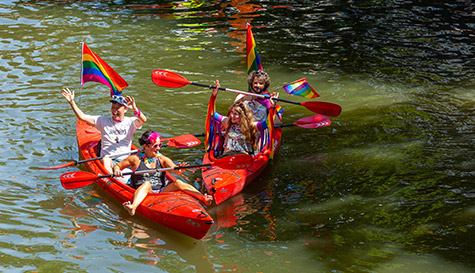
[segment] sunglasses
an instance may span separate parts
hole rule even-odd
[[[162,143],[155,143],[157,144],[152,144],[154,145],[150,144],[152,148],[156,149],[157,148],[161,148],[162,147]]]
[[[267,77],[267,73],[266,73],[262,71],[257,71],[256,74],[258,76],[263,76]]]

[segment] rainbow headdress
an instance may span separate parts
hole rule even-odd
[[[111,91],[111,96],[116,95],[121,95],[123,89],[125,89],[129,84],[113,69],[104,61],[97,55],[92,51],[91,51],[85,43],[82,43],[82,58],[81,81],[81,87],[86,82],[92,81],[100,83],[110,87]]]

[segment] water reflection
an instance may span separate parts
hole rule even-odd
[[[278,1],[208,1],[196,7],[133,9],[133,5],[167,6],[174,1],[85,2],[81,1],[2,1],[0,23],[2,27],[0,68],[1,88],[0,131],[4,144],[0,150],[0,166],[3,176],[0,189],[2,271],[85,271],[99,266],[117,271],[129,267],[139,271],[209,271],[318,272],[416,271],[469,272],[475,267],[473,251],[474,191],[473,134],[474,122],[473,69],[473,5],[468,0],[455,3],[402,1],[390,2],[287,1],[283,8]],[[193,74],[193,80],[208,81],[218,77],[225,86],[241,89],[244,80],[243,51],[244,29],[247,22],[252,24],[260,55],[276,86],[306,76],[319,93],[344,107],[343,115],[334,119],[332,127],[313,130],[285,128],[281,149],[274,164],[252,188],[225,206],[216,208],[217,227],[204,241],[189,241],[169,231],[124,215],[119,205],[90,189],[64,191],[57,180],[60,174],[77,168],[40,172],[36,167],[54,165],[78,158],[73,115],[57,93],[65,85],[79,84],[79,41],[90,41],[132,85],[126,91],[138,98],[151,119],[149,126],[169,136],[187,133],[201,133],[209,92],[197,88],[162,90],[150,84],[150,72],[155,68],[169,68]],[[78,90],[84,112],[106,113],[103,89],[97,85]],[[171,157],[199,164],[203,150],[170,150]],[[289,106],[286,110],[285,123],[306,116],[308,112]],[[175,1],[187,5],[192,1]]]
[[[130,223],[122,233],[124,237],[125,241],[119,240],[114,240],[110,242],[114,245],[134,249],[142,253],[138,260],[150,265],[157,265],[159,269],[170,270],[172,264],[179,265],[182,269],[184,265],[191,266],[197,272],[215,272],[214,265],[210,262],[210,258],[203,241],[187,240],[182,240],[178,237],[167,235],[164,233],[158,233],[151,229],[137,223]],[[175,256],[169,254],[176,254],[182,258],[178,260]]]

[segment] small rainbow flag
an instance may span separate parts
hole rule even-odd
[[[91,50],[87,46],[83,41],[82,46],[82,58],[81,81],[81,87],[86,82],[92,81],[100,83],[110,87],[111,91],[111,95],[121,95],[123,89],[125,89],[129,84],[114,70],[110,66]]]
[[[252,33],[250,23],[245,26],[247,27],[246,48],[246,54],[247,70],[248,74],[253,71],[263,70],[263,68],[256,48],[256,44]]]
[[[279,117],[280,115],[281,119],[284,112],[286,110],[279,105],[276,105],[276,112],[278,115]]]
[[[301,79],[293,82],[289,84],[283,86],[284,89],[288,94],[300,96],[308,98],[315,98],[320,96],[309,84],[306,79],[307,78],[303,78]]]
[[[273,160],[275,151],[274,142],[274,117],[275,119],[276,110],[275,108],[271,108],[268,115],[266,122],[269,135],[269,147],[271,152],[270,157],[271,160]]]

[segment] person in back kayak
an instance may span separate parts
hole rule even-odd
[[[252,112],[254,119],[259,122],[266,120],[271,106],[272,106],[270,99],[260,98],[253,96],[240,94],[236,96],[235,101],[244,101],[248,105]],[[261,70],[254,70],[248,75],[247,82],[249,86],[252,93],[260,94],[264,94],[271,95],[269,92],[268,89],[271,83],[269,75],[265,72]],[[274,120],[274,124],[281,124],[280,115],[276,115],[279,117]],[[278,94],[274,93],[272,95],[273,97],[278,97]]]
[[[77,117],[79,119],[96,128],[101,132],[102,136],[100,151],[100,155],[104,156],[103,163],[107,170],[112,174],[112,166],[128,156],[127,155],[117,158],[111,159],[109,155],[124,153],[130,151],[134,132],[141,127],[147,120],[146,116],[137,107],[134,99],[129,96],[125,97],[113,95],[110,100],[111,104],[111,116],[95,116],[84,114],[82,110],[77,106],[74,100],[74,91],[70,92],[69,88],[63,88],[62,93],[63,97],[67,100]],[[128,109],[134,110],[134,117],[126,117],[125,114]]]
[[[113,167],[114,176],[122,177],[122,170],[129,167],[134,171],[150,170],[153,172],[140,174],[132,174],[130,181],[130,186],[136,190],[132,202],[128,201],[123,203],[124,208],[128,211],[130,215],[134,215],[137,208],[149,193],[158,193],[165,192],[182,191],[194,197],[207,205],[211,204],[213,200],[212,196],[206,194],[204,195],[191,185],[177,179],[172,180],[168,179],[165,172],[153,171],[163,168],[172,168],[177,166],[173,161],[169,158],[159,153],[162,144],[160,143],[161,135],[151,130],[148,130],[142,134],[139,140],[139,144],[143,147],[139,153],[131,155]],[[180,174],[184,171],[183,170],[173,170],[169,172]],[[178,166],[187,166],[187,163],[180,163]]]
[[[228,109],[227,116],[223,116],[216,112],[215,113],[214,118],[220,123],[224,130],[224,140],[222,146],[223,151],[221,157],[237,153],[246,153],[253,156],[258,147],[258,137],[267,127],[266,119],[260,121],[256,121],[249,106],[243,101],[237,99]],[[212,93],[212,97],[216,97],[219,90],[219,81],[215,81],[214,85],[216,86]],[[269,100],[271,109],[276,106],[273,100]]]

